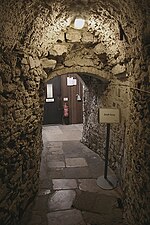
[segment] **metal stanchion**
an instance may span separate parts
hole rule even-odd
[[[110,123],[107,123],[107,129],[106,142],[105,157],[105,163],[104,172],[104,176],[100,176],[97,180],[97,185],[103,189],[110,190],[115,188],[116,186],[117,188],[117,184],[118,182],[115,176],[108,176],[108,164],[109,148],[110,132]]]

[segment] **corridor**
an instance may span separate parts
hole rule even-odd
[[[40,181],[38,193],[34,201],[26,211],[22,220],[21,225],[123,225],[122,216],[122,210],[119,203],[120,197],[120,191],[118,187],[112,190],[102,190],[96,183],[97,178],[103,174],[104,163],[97,154],[93,152],[80,142],[82,131],[82,124],[78,124],[74,125],[44,126],[43,127],[43,138],[44,146],[42,154],[40,172]],[[112,172],[109,168],[108,174],[112,174]]]
[[[123,225],[150,225],[150,71],[150,0],[39,0],[1,0],[0,9],[0,23],[1,27],[0,42],[0,192],[0,225]],[[101,158],[108,160],[109,166],[118,177],[123,193],[117,188],[107,191],[101,188],[98,181],[104,178],[104,163]],[[81,125],[66,125],[83,123],[83,132]],[[106,153],[109,145],[109,158]],[[120,219],[122,211],[124,220]],[[43,133],[44,147],[42,139],[42,131]],[[108,175],[113,174],[110,169]],[[58,126],[53,124],[66,124]]]

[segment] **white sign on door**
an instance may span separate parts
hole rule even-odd
[[[104,108],[100,108],[99,111],[99,122],[102,123],[120,123],[120,110],[118,109]]]
[[[54,98],[49,98],[51,99],[46,99],[46,102],[54,102]]]

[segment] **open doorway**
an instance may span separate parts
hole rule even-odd
[[[44,108],[44,119],[43,121],[44,125],[49,124],[81,124],[83,121],[83,83],[80,77],[76,74],[66,74],[64,75],[58,76],[53,78],[48,81],[47,80],[46,89],[46,96]]]

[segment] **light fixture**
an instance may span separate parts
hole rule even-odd
[[[82,18],[78,18],[80,17],[76,18],[75,17],[74,24],[74,28],[77,29],[82,29],[83,28],[85,24],[85,20]]]

